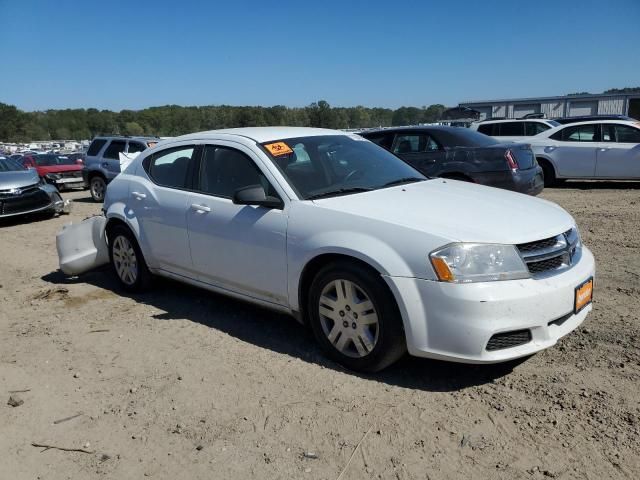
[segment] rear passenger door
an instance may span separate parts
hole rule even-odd
[[[202,148],[193,142],[180,145],[175,145],[158,151],[143,160],[141,167],[144,171],[130,177],[128,213],[131,217],[130,221],[137,220],[140,227],[140,242],[143,247],[143,251],[151,267],[182,276],[194,277],[190,251],[187,224],[187,212],[191,201],[193,185],[193,170]]]
[[[601,131],[601,141],[598,145],[597,152],[596,177],[602,178],[631,179],[635,179],[640,178],[640,129],[624,124],[607,123],[600,125]]]
[[[446,151],[443,146],[436,141],[431,135],[425,132],[396,133],[391,151],[399,157],[427,176],[431,176],[440,169],[442,164],[446,159]]]
[[[196,193],[192,194],[186,218],[188,225],[191,252],[197,277],[201,281],[219,288],[274,304],[288,306],[286,242],[287,216],[283,209],[233,204],[232,197],[237,189],[253,185],[261,185],[268,195],[283,198],[283,194],[274,187],[275,183],[268,172],[260,168],[260,161],[250,149],[238,144],[220,141],[216,144],[207,144],[204,149],[196,181]]]
[[[551,144],[545,147],[544,152],[553,159],[559,177],[572,178],[589,178],[595,176],[596,160],[596,150],[598,146],[598,125],[594,123],[593,124],[575,125],[570,125],[558,131],[550,137]]]

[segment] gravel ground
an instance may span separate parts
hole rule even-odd
[[[133,297],[121,293],[106,268],[68,280],[57,269],[54,234],[68,221],[78,221],[100,210],[83,191],[65,195],[76,200],[71,216],[1,224],[0,233],[0,477],[13,479],[168,478],[444,479],[449,478],[533,479],[544,478],[570,479],[640,478],[640,320],[640,183],[591,183],[583,182],[545,190],[541,196],[561,205],[576,217],[585,243],[594,251],[598,264],[594,309],[583,326],[550,349],[520,362],[491,366],[469,366],[408,358],[378,375],[364,376],[348,372],[322,358],[309,333],[292,319],[197,289],[162,280],[152,293]],[[32,443],[86,451],[35,448]]]

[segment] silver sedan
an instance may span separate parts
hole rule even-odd
[[[543,169],[546,187],[562,179],[606,179],[610,180],[629,179],[640,179],[640,122],[612,120],[613,121],[591,121],[559,126],[526,139],[531,145],[538,162]]]

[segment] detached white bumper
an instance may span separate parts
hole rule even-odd
[[[59,259],[60,268],[66,275],[77,275],[109,262],[109,257],[105,234],[106,218],[99,216],[89,218],[78,224],[65,225],[56,237],[56,243]]]
[[[404,321],[408,350],[411,355],[468,363],[492,363],[505,361],[529,355],[552,346],[562,337],[580,325],[592,308],[591,304],[574,315],[575,288],[595,274],[595,263],[592,253],[584,246],[581,257],[573,267],[549,278],[463,284],[456,284],[402,277],[385,277],[397,300]],[[497,333],[530,330],[531,340],[521,345],[494,350],[487,350],[488,341]]]

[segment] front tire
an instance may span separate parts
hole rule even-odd
[[[104,201],[105,194],[107,185],[105,180],[101,175],[96,175],[91,178],[89,187],[92,199],[96,202],[100,203]]]
[[[346,262],[337,262],[326,266],[318,272],[311,285],[307,308],[308,316],[314,335],[327,356],[349,369],[362,372],[375,372],[383,369],[395,362],[406,352],[406,341],[399,311],[394,298],[379,273],[358,264]]]
[[[129,229],[124,226],[118,225],[109,231],[109,255],[112,268],[121,287],[127,291],[132,292],[142,292],[148,290],[151,285],[151,276],[141,251],[135,238]]]

